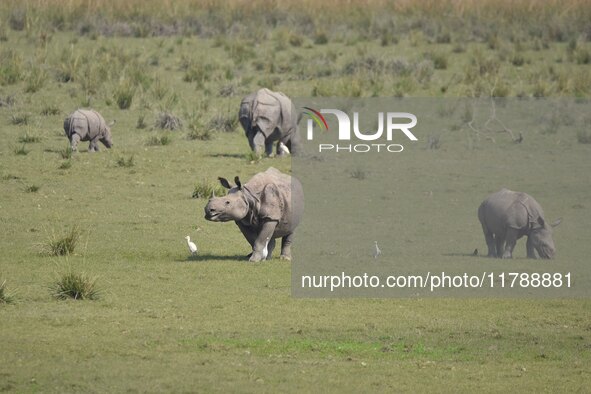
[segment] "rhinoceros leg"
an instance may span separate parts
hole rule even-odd
[[[509,228],[506,233],[505,238],[506,245],[502,256],[503,259],[508,259],[512,258],[512,253],[516,244],[517,238],[518,238],[518,234],[517,230]]]
[[[276,245],[276,241],[273,237],[272,240],[271,238],[267,247],[268,253],[266,260],[271,260],[272,256],[272,253]]]
[[[536,259],[535,249],[532,241],[529,236],[528,236],[526,244],[527,254],[527,258]]]
[[[257,262],[262,260],[263,256],[263,252],[264,248],[267,243],[267,238],[271,239],[277,225],[277,221],[267,221],[262,224],[261,229],[254,243],[253,252],[249,260],[249,261],[253,262]]]
[[[501,258],[503,254],[503,252],[505,245],[505,235],[495,234],[496,253],[496,257]]]
[[[273,153],[273,142],[267,142],[266,140],[265,145],[265,153],[267,156],[271,156]]]
[[[240,230],[252,248],[254,247],[255,240],[256,240],[257,233],[252,229],[254,228],[246,226],[239,222],[237,222],[237,224]]]
[[[282,243],[281,254],[280,258],[283,259],[287,260],[291,260],[291,246],[294,234],[292,233],[282,238]]]
[[[80,140],[80,136],[78,134],[74,133],[73,133],[70,138],[71,150],[75,152],[76,150],[77,152],[77,146]]]
[[[96,138],[91,140],[90,141],[90,142],[88,150],[90,152],[98,152],[99,150],[98,143],[98,139]]]
[[[488,250],[488,257],[497,257],[497,251],[495,243],[495,239],[492,232],[489,230],[483,225],[482,227],[486,242]]]

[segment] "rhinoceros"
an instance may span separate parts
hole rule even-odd
[[[539,203],[532,197],[526,193],[512,191],[504,188],[499,191],[488,196],[480,205],[478,211],[478,217],[482,227],[487,245],[489,257],[512,258],[512,253],[518,239],[524,236],[528,236],[526,246],[528,258],[536,259],[535,250],[542,259],[552,259],[555,254],[555,246],[552,235],[552,228],[560,224],[561,218],[550,224],[546,222],[543,211]]]
[[[299,223],[303,214],[304,204],[303,190],[300,182],[295,178],[282,173],[275,168],[271,167],[265,171],[256,174],[245,184],[241,183],[239,177],[234,178],[236,186],[232,187],[226,178],[219,178],[220,184],[229,190],[226,196],[222,197],[212,196],[205,207],[205,219],[218,222],[234,221],[252,248],[249,260],[256,263],[264,258],[270,259],[274,248],[276,238],[282,238],[280,258],[291,260],[291,246],[295,230]],[[268,249],[265,257],[265,249]]]
[[[283,155],[287,152],[294,154],[300,153],[301,147],[297,122],[298,116],[296,109],[289,98],[281,92],[276,92],[263,88],[247,96],[242,100],[239,112],[239,119],[252,150],[260,154],[264,151],[268,155],[273,154],[273,144],[277,141],[277,155]]]
[[[64,121],[64,131],[70,142],[72,150],[76,152],[79,141],[90,141],[88,152],[99,151],[98,142],[102,142],[107,148],[111,148],[113,145],[110,127],[112,124],[108,125],[100,114],[93,110],[78,109],[66,117]]]

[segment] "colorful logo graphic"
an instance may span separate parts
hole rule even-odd
[[[303,108],[308,111],[303,111],[303,113],[311,117],[318,126],[322,129],[324,128],[324,129],[328,131],[329,129],[328,125],[324,117],[320,112],[309,107],[303,107]]]

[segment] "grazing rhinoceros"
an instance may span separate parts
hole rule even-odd
[[[88,151],[93,152],[99,150],[98,141],[102,142],[107,148],[113,147],[110,125],[107,124],[102,116],[98,112],[91,110],[78,109],[65,118],[64,123],[64,131],[70,142],[72,150],[76,152],[79,141],[90,141]]]
[[[478,217],[481,223],[488,248],[488,257],[512,258],[512,253],[518,239],[524,236],[528,237],[526,245],[528,258],[536,258],[534,250],[538,252],[540,258],[551,259],[555,256],[555,247],[552,235],[552,227],[559,225],[561,218],[549,225],[545,220],[542,209],[538,202],[526,193],[516,192],[504,188],[499,191],[490,195],[483,201],[478,210]]]
[[[256,262],[263,259],[265,248],[268,252],[266,258],[270,259],[274,248],[276,238],[282,238],[281,253],[281,258],[291,260],[291,246],[295,229],[298,225],[303,214],[304,203],[303,188],[298,180],[271,167],[264,172],[259,173],[254,176],[245,184],[241,184],[239,178],[235,177],[236,186],[232,188],[226,178],[219,178],[222,185],[230,191],[223,197],[212,196],[205,207],[205,219],[222,222],[234,220],[252,248],[251,261]]]
[[[277,154],[282,155],[289,151],[293,154],[298,154],[301,150],[297,120],[298,114],[290,99],[282,93],[263,88],[247,96],[242,100],[239,113],[239,119],[252,150],[260,154],[264,151],[267,155],[271,155],[273,151],[273,143],[277,141]]]

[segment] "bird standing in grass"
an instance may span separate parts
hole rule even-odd
[[[290,150],[289,149],[283,142],[279,142],[278,149],[285,154],[289,155],[290,154]]]
[[[378,245],[377,241],[374,241],[375,245],[375,248],[373,257],[376,259],[381,255],[381,251]]]
[[[190,240],[190,236],[186,236],[185,239],[187,240],[187,244],[189,248],[191,254],[194,255],[197,253],[197,247],[195,243],[194,243]]]

